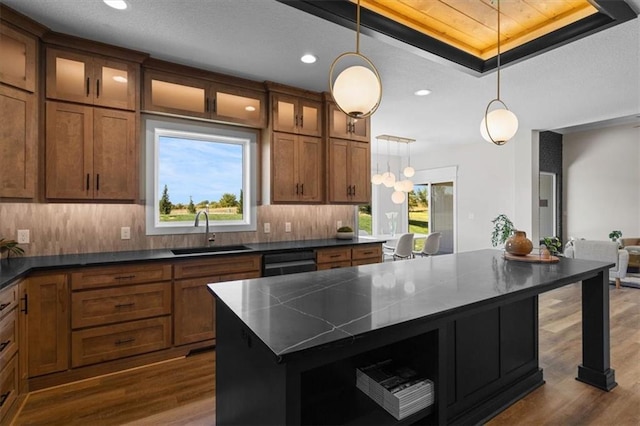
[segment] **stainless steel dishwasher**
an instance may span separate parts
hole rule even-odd
[[[314,271],[316,270],[315,253],[313,250],[301,250],[303,251],[284,252],[280,253],[266,254],[263,257],[263,277]]]

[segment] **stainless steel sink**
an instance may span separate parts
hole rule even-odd
[[[251,248],[243,245],[228,245],[226,246],[201,247],[174,249],[170,251],[175,255],[205,254],[208,253],[221,253],[228,252],[243,251],[252,250]]]

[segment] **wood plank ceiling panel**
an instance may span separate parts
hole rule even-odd
[[[397,22],[444,42],[484,60],[495,56],[497,48],[497,0],[361,0],[362,6]],[[501,0],[501,51],[506,51],[596,13],[597,9],[590,4],[588,0]]]

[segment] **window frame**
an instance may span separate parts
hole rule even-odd
[[[252,129],[226,126],[213,123],[201,122],[195,123],[189,120],[170,117],[160,117],[148,115],[142,117],[144,128],[144,144],[145,186],[144,191],[146,195],[145,208],[146,235],[202,234],[206,221],[200,221],[200,226],[196,228],[192,222],[172,222],[168,224],[160,224],[159,219],[159,211],[157,207],[161,196],[158,192],[159,161],[158,152],[159,136],[165,136],[205,140],[237,143],[243,145],[243,183],[242,187],[243,207],[243,219],[239,221],[209,221],[209,232],[234,232],[257,231],[257,174],[258,132]]]

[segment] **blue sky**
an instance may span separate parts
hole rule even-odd
[[[225,143],[216,143],[171,137],[160,136],[159,153],[158,199],[160,198],[165,184],[167,185],[170,199],[173,204],[182,203],[187,204],[191,195],[195,204],[203,200],[218,201],[223,193],[229,192],[235,194],[238,199],[242,185],[242,145]]]

